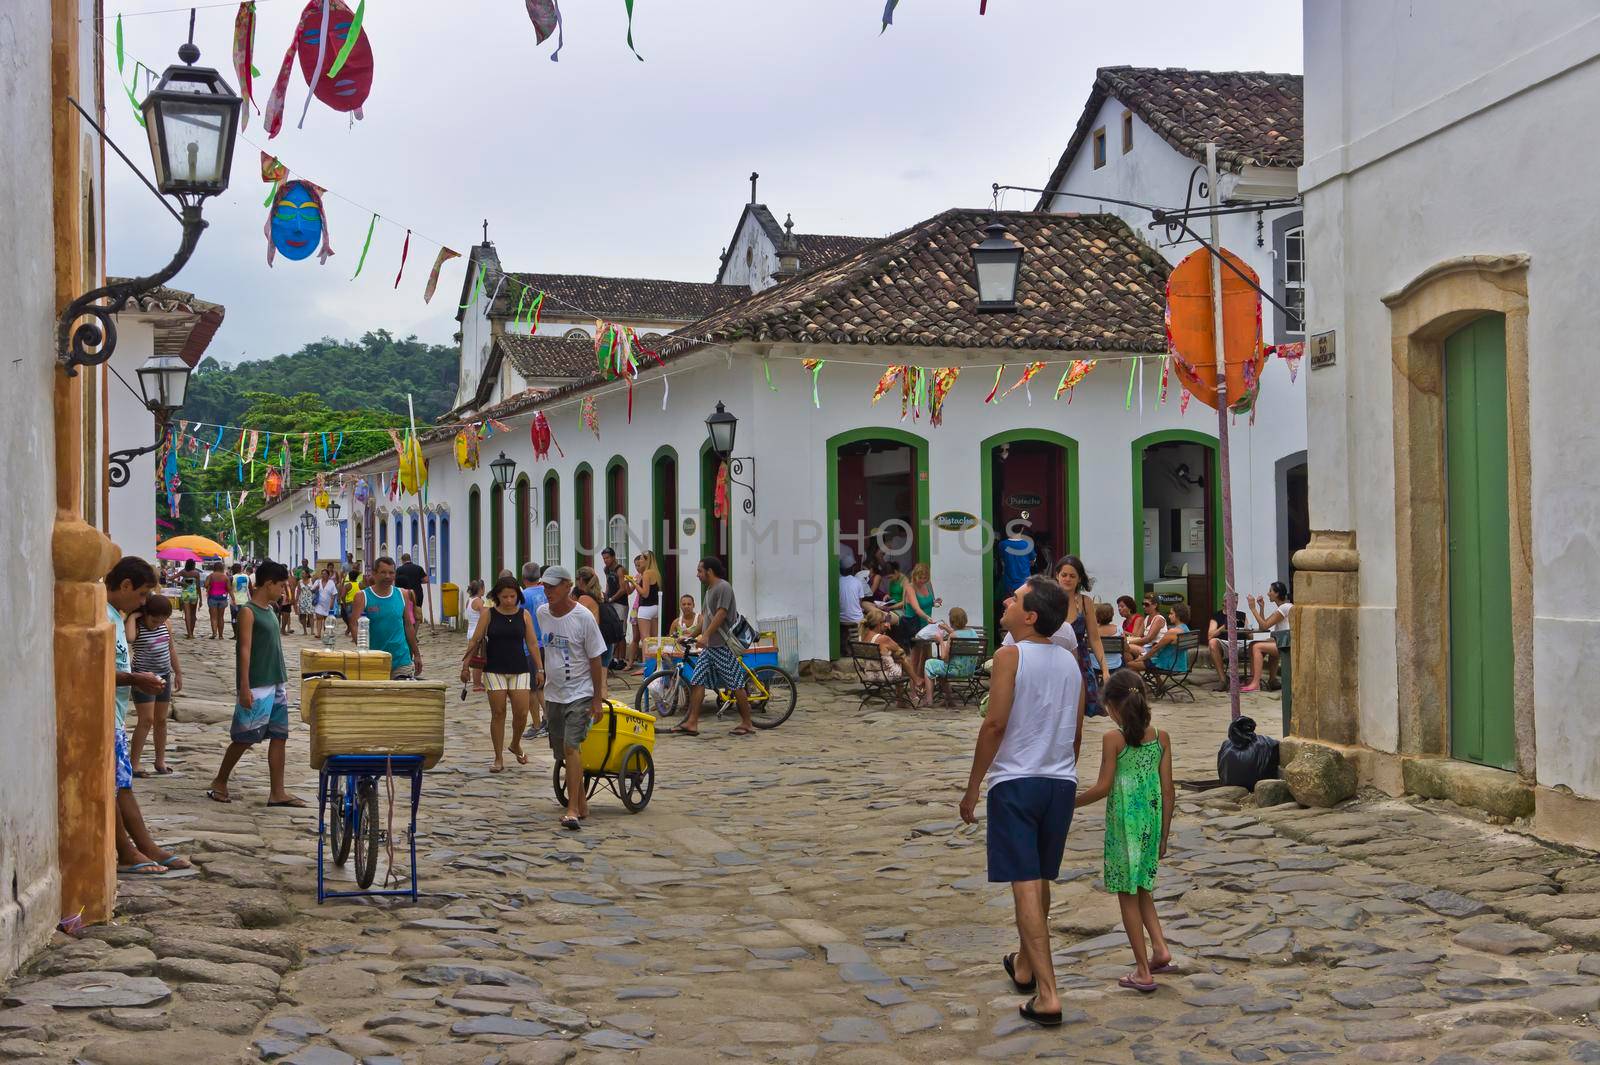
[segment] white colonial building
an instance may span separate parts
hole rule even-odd
[[[1486,806],[1502,816],[1532,816],[1535,830],[1557,839],[1600,846],[1600,725],[1589,696],[1600,683],[1600,552],[1596,539],[1600,486],[1591,350],[1600,325],[1600,303],[1589,290],[1596,235],[1585,176],[1600,162],[1596,141],[1564,129],[1563,118],[1590,113],[1600,92],[1600,23],[1591,4],[1560,2],[1515,7],[1427,0],[1400,6],[1322,0],[1305,4],[1306,158],[1300,177],[1308,228],[1309,328],[1327,335],[1328,364],[1308,372],[1313,539],[1299,576],[1294,668],[1296,733],[1348,752],[1367,783]]]
[[[155,417],[143,404],[137,371],[152,355],[176,355],[192,368],[200,362],[224,317],[226,308],[164,285],[142,296],[116,316],[119,341],[109,365],[119,373],[122,383],[112,381],[107,396],[107,446],[111,453],[140,450],[154,442]],[[113,464],[108,477],[104,531],[123,553],[154,560],[159,539],[157,521],[165,513],[165,496],[150,488],[156,479],[159,450],[134,457],[125,468]]]
[[[1205,205],[1200,190],[1207,142],[1217,143],[1220,201],[1237,211],[1219,217],[1220,242],[1256,272],[1263,289],[1291,311],[1305,307],[1304,224],[1296,198],[1296,172],[1302,158],[1302,78],[1294,74],[1117,67],[1101,67],[1078,124],[1037,206],[1054,211],[1101,210],[1121,217],[1175,265],[1200,245],[1183,231],[1153,224],[1151,212],[1132,203],[1171,208]],[[1304,393],[1285,360],[1271,359],[1263,377],[1263,393],[1245,463],[1234,462],[1236,553],[1259,563],[1273,558],[1275,579],[1292,581],[1292,555],[1309,541]],[[1303,314],[1289,314],[1263,300],[1263,334],[1268,345],[1304,340]],[[1265,594],[1258,582],[1240,580],[1241,593]],[[1190,225],[1209,240],[1209,221],[1195,218]],[[1272,529],[1271,536],[1256,538],[1257,528]],[[1171,450],[1194,465],[1196,456]]]
[[[428,555],[436,580],[462,585],[529,561],[588,564],[608,542],[624,557],[648,549],[663,557],[666,592],[693,592],[696,559],[713,553],[728,560],[742,610],[757,619],[795,618],[801,660],[837,656],[838,554],[882,531],[904,565],[927,560],[944,610],[960,605],[992,626],[997,553],[989,531],[1025,519],[1044,556],[1081,553],[1105,599],[1158,585],[1209,613],[1221,592],[1216,413],[1197,401],[1181,411],[1176,378],[1160,402],[1167,261],[1143,230],[1082,203],[1058,213],[950,210],[882,238],[797,234],[758,202],[745,205],[713,284],[505,273],[492,246],[474,248],[461,301],[462,373],[456,409],[424,442],[432,467],[427,503],[378,495],[358,511],[350,492],[355,479],[394,471],[392,454],[347,469],[340,551]],[[1286,571],[1277,465],[1303,462],[1304,388],[1274,359],[1265,378],[1258,419],[1237,418],[1233,429],[1238,583],[1259,592]],[[997,220],[1024,249],[1016,311],[979,313],[970,250]],[[662,336],[630,387],[596,374],[592,334],[596,317]],[[935,427],[927,408],[902,417],[899,385],[874,406],[873,389],[889,365],[961,369]],[[739,418],[727,522],[713,516],[718,467],[704,423],[719,402]],[[298,495],[266,511],[272,551],[311,557],[300,522],[309,505]],[[452,454],[456,423],[491,419],[508,428],[483,440],[477,469],[459,470]],[[536,335],[517,312],[519,282],[548,292]],[[1077,359],[1098,363],[1071,397],[1053,398],[1061,374]],[[560,448],[535,458],[529,424],[542,411]],[[501,451],[517,466],[509,489],[496,487],[488,465]],[[586,399],[598,413],[598,436],[579,420]],[[1026,387],[1012,389],[1032,362],[1046,363]],[[334,531],[315,514],[327,557]],[[803,360],[824,360],[815,376]]]

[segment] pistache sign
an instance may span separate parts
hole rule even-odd
[[[975,527],[978,523],[978,518],[973,514],[957,511],[945,511],[934,516],[933,523],[935,527],[944,530],[959,531]]]

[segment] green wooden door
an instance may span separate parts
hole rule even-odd
[[[1506,769],[1514,767],[1513,700],[1513,661],[1510,625],[1508,430],[1504,317],[1488,314],[1450,336],[1445,343],[1445,444],[1447,487],[1451,754],[1457,758]]]

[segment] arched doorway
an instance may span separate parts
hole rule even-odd
[[[733,518],[731,505],[726,517],[718,519],[715,512],[716,481],[721,464],[716,454],[712,451],[709,440],[702,444],[700,455],[700,557],[719,557],[731,573],[731,530]]]
[[[1307,452],[1301,451],[1282,457],[1275,464],[1278,559],[1278,576],[1293,592],[1294,554],[1308,545],[1310,536]]]
[[[577,467],[574,477],[575,509],[575,558],[576,568],[587,566],[598,569],[596,565],[597,546],[595,540],[593,476],[592,467],[585,462]]]
[[[663,605],[662,630],[666,628],[669,611],[676,612],[679,594],[679,553],[678,524],[679,516],[677,454],[671,446],[662,446],[652,458],[652,543],[662,574]]]
[[[1018,429],[991,436],[980,443],[982,521],[986,532],[981,541],[984,546],[997,545],[1013,528],[1033,540],[1036,558],[1035,572],[1051,572],[1057,559],[1080,550],[1078,492],[1078,442],[1070,437],[1043,429]],[[999,593],[1000,557],[995,546],[993,557],[983,562],[983,584],[986,622],[990,635],[998,635],[999,608],[1004,596]]]
[[[529,477],[524,473],[518,477],[515,483],[514,499],[515,519],[515,570],[520,577],[521,566],[532,560],[532,507],[531,484]]]
[[[481,492],[478,486],[474,485],[468,491],[468,535],[469,541],[468,580],[482,580],[482,567]]]
[[[840,543],[848,543],[859,558],[871,542],[882,542],[888,558],[901,562],[903,570],[930,558],[926,523],[929,519],[927,441],[901,429],[865,428],[840,434],[828,439],[825,458],[828,488],[828,518],[825,584],[828,589],[830,655],[839,657],[839,629],[831,620],[838,617]]]
[[[1133,550],[1134,596],[1153,589],[1167,602],[1187,601],[1194,615],[1194,624],[1219,607],[1222,590],[1222,558],[1220,478],[1215,438],[1192,430],[1166,430],[1142,436],[1132,443]]]
[[[441,583],[450,581],[451,575],[450,532],[450,514],[446,511],[440,513],[438,520],[439,550],[437,564],[439,572],[438,579]]]
[[[491,568],[487,582],[491,586],[505,568],[504,543],[504,489],[497,483],[490,488],[490,499],[489,516],[490,558]]]
[[[619,561],[632,573],[631,552],[629,544],[627,495],[628,491],[628,467],[625,459],[619,455],[614,457],[607,463],[605,477],[605,544],[613,550]]]

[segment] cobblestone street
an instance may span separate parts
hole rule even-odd
[[[1181,970],[1148,997],[1114,985],[1130,963],[1114,900],[1099,890],[1102,806],[1083,811],[1073,826],[1052,920],[1067,1026],[1046,1032],[1021,1021],[999,957],[1012,949],[1010,892],[985,882],[982,828],[962,828],[956,812],[978,718],[972,710],[858,711],[845,686],[802,682],[800,707],[782,728],[745,739],[710,721],[702,738],[661,737],[654,801],[636,816],[602,790],[581,833],[559,831],[544,741],[528,744],[530,764],[490,775],[484,696],[449,697],[448,753],[424,783],[420,829],[421,903],[315,899],[316,810],[267,809],[264,751],[244,757],[227,807],[204,798],[225,741],[232,643],[180,641],[189,686],[179,699],[171,777],[135,782],[157,837],[195,860],[199,876],[123,879],[119,922],[56,943],[4,989],[0,1058],[124,1065],[282,1060],[297,1065],[619,1062],[700,1065],[709,1060],[890,1063],[1055,1058],[1096,1063],[1600,1061],[1600,1036],[1588,1017],[1600,1010],[1600,864],[1455,813],[1370,796],[1331,811],[1255,806],[1240,790],[1180,791],[1172,848],[1157,894]],[[1197,705],[1157,703],[1156,722],[1174,734],[1178,780],[1211,779],[1227,716],[1225,697],[1202,693]],[[296,721],[289,748],[290,786],[314,802],[305,727]],[[445,633],[423,639],[430,674],[452,679],[461,637]],[[1278,731],[1277,698],[1254,694],[1247,705],[1266,731]],[[1104,720],[1090,723],[1081,775],[1093,779]],[[292,672],[304,639],[287,640]]]

